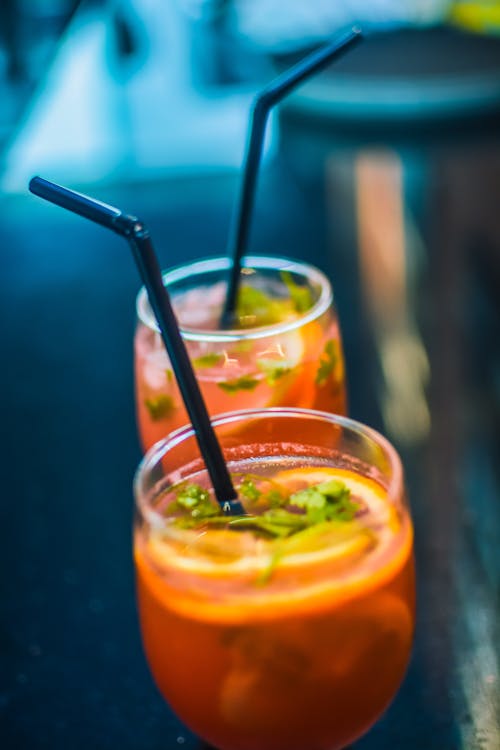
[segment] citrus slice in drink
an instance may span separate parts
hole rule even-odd
[[[169,529],[168,540],[161,531],[151,533],[147,549],[148,554],[157,567],[168,566],[176,570],[216,579],[255,576],[268,569],[271,559],[275,556],[280,569],[301,568],[305,563],[309,568],[320,564],[346,562],[368,550],[374,543],[373,534],[356,523],[328,522],[308,529],[280,542],[270,542],[254,537],[248,532],[236,532],[229,529],[190,532],[191,538],[189,542],[184,530]],[[175,551],[175,544],[183,544],[183,554]]]
[[[397,513],[387,502],[384,489],[375,481],[352,471],[328,467],[306,467],[281,471],[273,476],[273,482],[286,488],[287,493],[333,480],[342,482],[349,488],[353,500],[362,504],[363,512],[359,518],[352,521],[331,521],[312,526],[287,538],[269,541],[248,531],[234,531],[229,528],[215,529],[207,527],[197,530],[180,529],[172,522],[151,532],[143,551],[156,570],[168,569],[182,580],[183,576],[189,576],[185,600],[182,594],[176,597],[176,606],[194,609],[200,617],[210,619],[224,617],[244,619],[246,610],[260,608],[259,617],[272,616],[273,608],[288,609],[302,601],[305,608],[318,606],[326,596],[350,597],[360,588],[366,587],[364,560],[371,556],[374,568],[370,573],[370,586],[376,585],[402,561],[385,553],[401,524]],[[224,581],[239,582],[248,595],[225,600],[224,596],[193,602],[192,596],[209,581],[216,587],[224,585]],[[290,572],[294,574],[295,587],[283,592],[279,586],[281,578]]]
[[[309,467],[298,467],[277,473],[272,479],[277,483],[286,484],[287,488],[294,492],[308,486],[319,484],[326,481],[335,480],[344,483],[349,490],[352,497],[359,500],[370,512],[371,519],[376,519],[377,525],[393,533],[397,530],[400,524],[398,513],[395,507],[386,500],[386,491],[383,486],[373,479],[348,469],[324,467],[313,468]]]

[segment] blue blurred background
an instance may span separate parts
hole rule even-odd
[[[420,603],[415,654],[402,690],[386,716],[355,748],[495,749],[499,747],[500,459],[500,3],[453,0],[373,1],[185,0],[2,0],[0,7],[0,328],[3,499],[0,505],[0,747],[9,749],[200,747],[158,696],[144,663],[136,621],[130,542],[133,473],[140,456],[134,421],[132,351],[138,278],[127,247],[117,236],[29,195],[26,185],[36,173],[139,215],[149,226],[163,267],[224,252],[240,180],[250,103],[259,88],[314,47],[356,21],[368,33],[362,45],[290,97],[272,116],[259,181],[248,250],[306,259],[324,269],[333,283],[345,344],[351,415],[385,432],[403,455],[415,520]]]

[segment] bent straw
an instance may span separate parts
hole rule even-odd
[[[194,429],[198,444],[211,480],[217,500],[224,512],[232,515],[245,513],[234,488],[221,449],[214,431],[177,323],[167,290],[164,285],[161,272],[148,229],[140,220],[114,207],[51,182],[39,177],[33,177],[28,187],[32,193],[48,201],[112,230],[128,240],[157,322],[176,377],[185,406]]]
[[[351,46],[360,41],[362,37],[361,30],[357,27],[353,27],[333,42],[312,53],[276,78],[255,97],[251,110],[241,186],[232,224],[228,246],[228,255],[232,260],[225,303],[221,318],[221,325],[227,327],[231,325],[235,310],[243,256],[248,236],[250,220],[254,202],[256,178],[262,152],[266,124],[271,108],[285,97],[295,88],[313,74],[324,68],[334,60],[343,55]]]

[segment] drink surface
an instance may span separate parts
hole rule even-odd
[[[183,329],[190,329],[193,335],[184,338],[207,406],[211,415],[233,410],[274,406],[293,406],[323,410],[332,413],[344,414],[346,410],[344,363],[340,332],[335,312],[331,305],[311,320],[304,316],[308,305],[314,303],[304,298],[305,289],[299,286],[291,287],[295,297],[283,296],[284,284],[276,285],[276,299],[271,292],[259,289],[256,278],[255,286],[243,285],[244,298],[240,310],[238,328],[234,336],[227,336],[218,341],[202,335],[216,332],[225,293],[225,283],[197,287],[173,296],[173,304]],[[137,419],[142,442],[146,449],[170,432],[189,421],[159,333],[140,320],[135,339],[135,374]],[[305,322],[295,325],[303,316]]]
[[[388,502],[385,488],[369,472],[363,473],[345,461],[335,468],[316,458],[296,460],[275,457],[231,467],[250,516],[256,518],[257,528],[243,528],[202,519],[193,525],[174,509],[172,490],[156,504],[156,512],[172,516],[168,526],[137,525],[135,544],[140,618],[147,656],[158,686],[175,711],[189,727],[222,750],[340,749],[365,732],[389,704],[404,674],[411,647],[414,622],[414,593],[411,522],[403,505]],[[269,520],[306,525],[285,535],[264,532]],[[204,487],[202,474],[191,477],[187,485]],[[284,498],[273,511],[271,500],[277,492]],[[283,510],[298,519],[279,516]]]

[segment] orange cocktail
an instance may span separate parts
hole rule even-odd
[[[276,406],[294,406],[344,414],[346,410],[344,360],[340,332],[330,284],[324,274],[312,266],[278,258],[248,257],[244,262],[234,325],[231,330],[221,330],[219,322],[225,296],[227,275],[230,261],[226,258],[198,261],[168,272],[164,276],[207,407],[211,415],[237,409]],[[167,355],[143,289],[137,300],[138,324],[135,339],[135,371],[137,420],[142,443],[145,449],[175,429],[189,422]]]
[[[158,687],[174,711],[191,730],[221,750],[339,750],[366,732],[385,710],[401,684],[410,654],[414,625],[414,577],[411,521],[405,499],[401,465],[395,450],[377,433],[348,419],[306,410],[282,409],[233,413],[216,418],[214,424],[247,516],[223,517],[211,495],[210,486],[189,427],[178,431],[147,454],[136,477],[137,518],[135,544],[139,614],[146,656]]]

